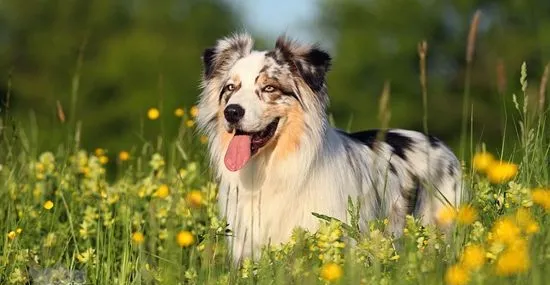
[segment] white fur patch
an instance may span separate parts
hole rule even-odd
[[[226,105],[235,104],[239,105],[244,108],[245,114],[240,126],[242,130],[249,132],[254,132],[262,129],[272,121],[263,120],[263,114],[268,105],[262,102],[255,92],[257,88],[255,81],[265,64],[265,52],[254,51],[249,55],[237,61],[233,67],[229,70],[229,78],[236,77],[240,79],[240,89],[231,96]],[[227,83],[233,83],[231,79]]]

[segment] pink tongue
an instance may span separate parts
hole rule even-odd
[[[230,142],[224,159],[225,164],[228,170],[233,171],[239,170],[245,166],[246,162],[250,159],[251,153],[251,136],[247,135],[235,135]]]

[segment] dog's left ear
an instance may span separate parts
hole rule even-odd
[[[325,76],[329,69],[331,62],[331,58],[329,54],[321,49],[316,45],[302,45],[283,36],[281,36],[276,40],[275,50],[276,56],[281,60],[283,60],[289,63],[293,72],[298,72],[299,74],[313,91],[316,92],[320,91],[325,85]]]

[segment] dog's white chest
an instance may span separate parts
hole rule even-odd
[[[227,221],[234,237],[229,238],[230,246],[234,256],[258,256],[262,246],[269,244],[275,245],[287,241],[296,227],[300,227],[314,232],[318,228],[319,220],[311,213],[316,212],[346,221],[346,203],[336,197],[340,191],[332,185],[312,183],[300,191],[292,191],[270,188],[253,191],[237,187],[230,188],[221,184],[219,201],[222,214],[227,217]],[[317,193],[310,191],[318,187],[329,187],[333,191],[321,191]],[[325,195],[333,192],[333,197]]]

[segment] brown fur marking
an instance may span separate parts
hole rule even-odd
[[[305,131],[304,115],[302,110],[299,106],[299,104],[293,104],[287,112],[286,116],[287,120],[285,125],[280,128],[282,128],[279,136],[277,139],[276,146],[274,152],[274,156],[278,159],[283,159],[289,155],[297,151],[299,147],[301,137]]]

